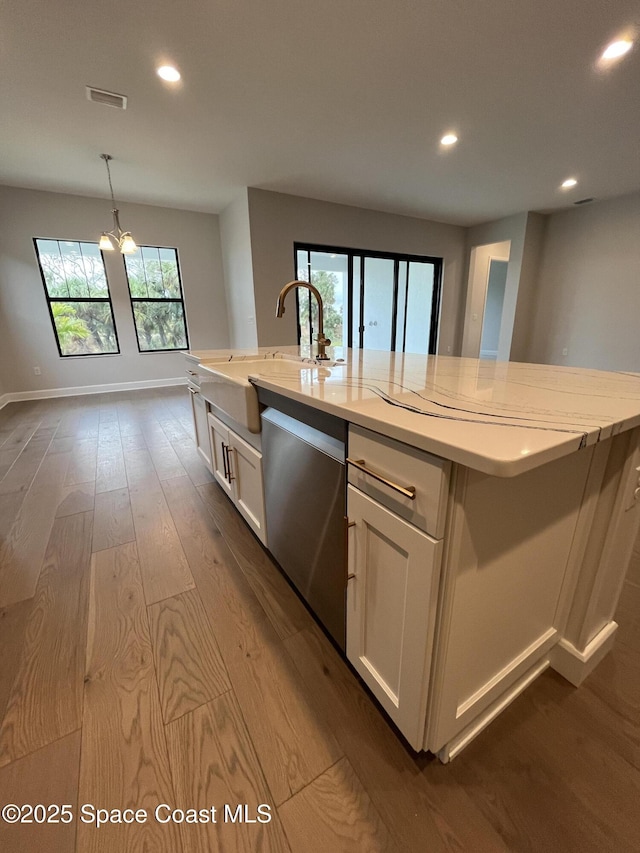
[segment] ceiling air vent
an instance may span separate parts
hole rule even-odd
[[[582,205],[590,203],[594,201],[594,197],[588,197],[590,198],[585,198],[574,202],[574,205]]]
[[[123,95],[87,86],[86,91],[87,99],[93,102],[121,109],[126,109],[127,105],[127,97]]]

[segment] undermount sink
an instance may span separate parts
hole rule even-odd
[[[230,417],[253,433],[257,433],[261,430],[259,407],[256,390],[249,380],[249,376],[260,376],[298,379],[302,371],[310,371],[335,366],[334,362],[317,363],[286,358],[274,358],[276,359],[242,360],[212,363],[201,363],[201,393],[209,402],[218,407]]]

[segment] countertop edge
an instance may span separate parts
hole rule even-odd
[[[544,452],[510,459],[498,459],[473,453],[455,445],[448,445],[427,435],[416,433],[386,421],[356,412],[346,412],[340,405],[310,397],[294,389],[266,379],[262,376],[249,374],[249,381],[255,385],[300,403],[336,416],[348,422],[401,442],[405,444],[488,475],[504,478],[511,478],[583,449],[582,437],[572,436],[564,442],[549,449]]]

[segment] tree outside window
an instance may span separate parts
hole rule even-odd
[[[343,346],[343,324],[342,303],[337,301],[337,296],[342,294],[342,285],[337,273],[323,270],[312,270],[311,275],[311,282],[318,290],[322,298],[323,306],[324,335],[330,339],[333,346]],[[317,335],[317,301],[301,289],[298,294],[299,304],[300,344],[310,344],[309,337],[309,305],[311,305],[311,325]],[[298,270],[298,280],[308,281],[308,272],[304,268]]]
[[[108,284],[103,259],[97,243],[34,238],[34,244],[58,348],[61,356],[82,356],[120,353]]]
[[[128,283],[139,350],[143,352],[175,350],[183,350],[189,347],[181,282],[177,251],[172,248],[142,246],[137,254],[124,256],[125,267]]]

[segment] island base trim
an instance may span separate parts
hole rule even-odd
[[[550,661],[547,657],[537,663],[522,676],[514,684],[455,737],[443,746],[436,754],[440,761],[445,764],[453,759],[509,705],[543,672],[550,666]]]
[[[613,646],[618,624],[612,620],[604,626],[588,644],[582,652],[566,639],[562,639],[552,650],[550,656],[550,663],[551,667],[577,688],[599,663]]]

